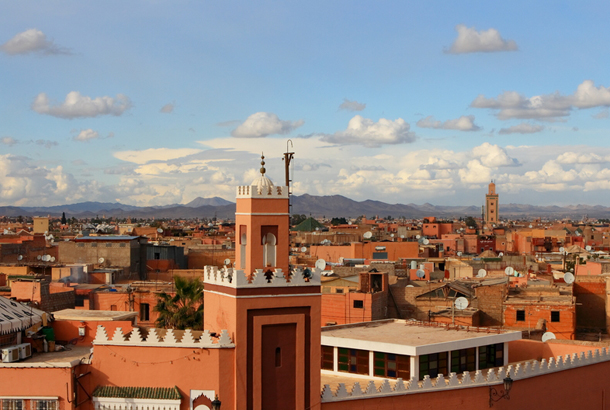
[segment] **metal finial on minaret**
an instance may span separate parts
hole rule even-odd
[[[266,171],[265,166],[264,168],[265,163],[264,158],[264,153],[262,153],[261,158],[261,166],[260,171],[262,175],[264,175]]]

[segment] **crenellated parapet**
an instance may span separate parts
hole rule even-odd
[[[304,270],[300,268],[294,270],[292,274],[288,275],[279,268],[267,273],[261,269],[256,269],[252,275],[246,275],[244,271],[226,267],[219,269],[214,266],[205,266],[204,271],[204,283],[212,284],[235,288],[253,288],[276,287],[315,286],[320,286],[321,271],[316,268]]]
[[[98,325],[93,345],[149,346],[164,347],[212,348],[233,348],[235,346],[231,339],[227,330],[222,330],[219,337],[213,337],[208,330],[204,330],[199,338],[194,338],[193,333],[190,329],[180,332],[182,337],[178,338],[175,331],[171,329],[164,330],[164,334],[161,338],[161,330],[153,328],[148,330],[148,334],[144,337],[139,328],[134,328],[131,332],[124,334],[122,328],[118,327],[113,334],[109,336],[104,326]]]
[[[258,185],[246,185],[244,186],[238,186],[236,189],[236,198],[268,198],[287,199],[289,195],[288,187],[284,186],[275,186],[271,185],[267,186]]]
[[[514,365],[481,371],[477,370],[474,374],[466,371],[459,375],[452,372],[447,378],[442,374],[432,380],[427,374],[421,382],[413,378],[407,382],[400,378],[392,381],[385,379],[379,388],[372,379],[366,386],[362,386],[359,382],[355,382],[351,388],[346,387],[345,383],[339,383],[337,388],[333,391],[329,385],[325,385],[321,393],[321,402],[328,402],[401,395],[443,390],[459,389],[495,385],[503,383],[503,379],[509,375],[515,381],[544,375],[598,363],[610,361],[610,349],[602,348],[597,350],[554,357],[538,361],[534,360]]]

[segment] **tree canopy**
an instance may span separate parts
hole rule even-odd
[[[156,321],[156,326],[162,328],[169,328],[182,330],[186,329],[203,330],[203,284],[197,279],[186,279],[176,275],[175,280],[175,296],[162,291],[158,296],[157,304],[153,310],[159,313],[159,317]]]

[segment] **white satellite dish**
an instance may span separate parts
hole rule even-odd
[[[17,259],[20,261],[23,259],[23,255],[19,255]]]
[[[55,262],[56,260],[56,258],[55,257],[51,257],[50,260],[51,262]]]
[[[500,252],[498,256],[500,257],[504,256],[503,252]]]
[[[585,247],[586,251],[591,251],[592,247],[589,245],[588,245]]]
[[[410,284],[405,287],[414,287],[414,286]]]
[[[542,336],[542,342],[547,342],[547,341],[556,339],[556,337],[554,333],[550,332],[545,332]]]
[[[3,232],[5,236],[7,234],[8,234],[9,231],[6,229],[5,228]]]
[[[48,235],[48,231],[45,231],[44,234],[44,236],[47,236]]]
[[[460,251],[458,251],[457,254],[458,258],[460,256],[462,256],[462,252]]]
[[[405,238],[405,235],[400,235],[400,238],[403,239]]]
[[[339,263],[342,264],[343,264],[344,260],[344,257],[339,257],[338,260]]]
[[[416,239],[420,239],[422,237],[419,235],[420,234],[416,235]]]
[[[303,247],[299,250],[301,250],[301,252],[306,252],[307,251],[307,247]]]
[[[371,239],[372,237],[372,232],[368,231],[364,233],[363,236],[364,239]]]
[[[428,245],[429,243],[429,239],[425,238],[424,238],[422,242],[424,245]]]
[[[48,255],[45,255],[44,254],[43,259],[45,262],[49,262],[51,260],[51,256],[47,254]]]
[[[424,278],[425,276],[425,271],[421,269],[418,269],[416,272],[416,276],[419,278]]]
[[[570,284],[574,283],[575,279],[575,275],[569,272],[565,272],[564,277],[563,276],[565,283]]]
[[[530,229],[534,227],[533,226],[531,223],[529,226]]]
[[[510,266],[505,268],[505,274],[508,276],[513,276],[514,272],[515,274],[514,268]]]
[[[37,257],[37,261],[38,259],[40,261],[42,258],[41,254],[40,256],[39,254]]]
[[[325,270],[326,266],[326,261],[323,259],[318,259],[315,263],[315,267],[320,270]]]
[[[231,262],[229,258],[228,258],[224,260],[224,265],[230,265]]]
[[[390,236],[390,237],[394,238],[395,234],[393,232]]]
[[[459,297],[455,299],[454,304],[455,308],[459,310],[463,310],[467,308],[469,304],[468,300],[464,297]]]
[[[564,253],[565,249],[564,247],[560,247],[559,250],[560,253]]]
[[[104,263],[105,259],[102,257],[101,256],[98,260],[99,265],[100,264]]]
[[[163,229],[162,228],[158,228],[157,231],[159,233],[163,233]]]
[[[479,269],[479,271],[477,273],[477,277],[479,278],[483,278],[487,276],[487,271],[484,269]]]

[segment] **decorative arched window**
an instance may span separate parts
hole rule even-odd
[[[271,267],[276,266],[276,246],[277,240],[275,235],[271,233],[267,233],[263,238],[262,242],[263,246],[263,261],[265,267]]]
[[[240,269],[245,269],[246,267],[246,259],[247,237],[246,233],[243,233],[240,238]]]

